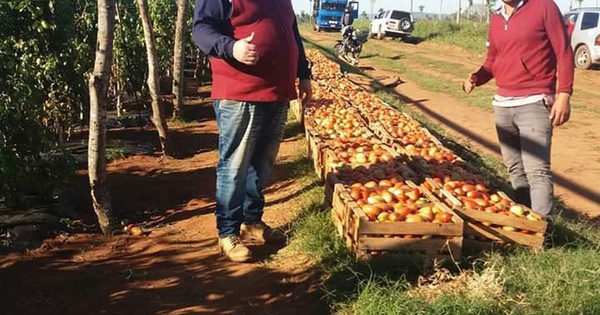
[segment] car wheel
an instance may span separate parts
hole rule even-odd
[[[385,32],[383,32],[382,28],[380,25],[378,31],[377,35],[377,39],[382,40],[385,36]]]
[[[575,64],[577,68],[584,69],[590,69],[592,65],[591,57],[589,49],[586,45],[582,45],[576,50],[575,57]]]
[[[412,30],[412,24],[410,20],[406,19],[401,19],[400,22],[400,29],[405,32],[408,32]]]

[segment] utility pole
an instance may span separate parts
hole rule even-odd
[[[410,3],[410,12],[412,15],[413,11],[413,0],[411,0]]]
[[[442,12],[443,4],[443,0],[440,0],[440,8],[438,18],[438,20],[440,20],[441,22],[442,18]]]
[[[462,0],[458,0],[459,4],[458,10],[456,16],[456,23],[460,25],[461,13]]]
[[[370,19],[373,19],[374,17],[374,12],[375,0],[370,0]]]

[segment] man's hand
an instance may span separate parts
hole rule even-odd
[[[568,121],[570,117],[570,95],[566,93],[559,93],[559,94],[555,102],[551,108],[549,117],[554,127],[560,126]]]
[[[310,104],[312,97],[312,93],[311,80],[309,79],[304,79],[299,81],[299,97],[301,101],[303,109],[304,108],[305,108]]]
[[[258,62],[259,58],[258,52],[255,45],[251,43],[254,37],[254,31],[248,37],[238,40],[234,43],[233,50],[233,55],[236,60],[244,64],[249,65],[254,65]]]
[[[469,78],[464,81],[463,84],[463,91],[464,91],[468,94],[472,92],[476,86],[477,82],[477,77],[474,72],[469,75]]]

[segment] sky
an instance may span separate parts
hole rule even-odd
[[[389,9],[410,10],[410,0],[375,0],[374,11],[376,11],[380,8]],[[440,0],[413,0],[413,10],[418,12],[418,6],[423,5],[425,13],[439,13],[440,9]],[[459,0],[442,0],[442,13],[453,13],[457,11]],[[291,0],[297,14],[301,12],[301,11],[310,12],[310,0]],[[577,7],[577,0],[555,0],[559,7],[563,13],[567,12],[572,1],[573,3],[573,7]],[[359,0],[359,11],[361,12],[366,11],[368,14],[370,11],[370,0]],[[594,7],[598,5],[598,0],[583,0],[582,7]],[[472,0],[475,4],[484,2],[484,0]],[[469,2],[466,0],[462,0],[463,7]]]

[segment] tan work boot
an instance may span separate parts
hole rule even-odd
[[[245,262],[249,261],[252,257],[252,253],[242,242],[239,236],[231,236],[229,237],[219,238],[219,246],[221,253],[232,261],[237,262]]]
[[[250,240],[260,242],[264,244],[267,243],[280,243],[285,240],[285,236],[281,231],[277,229],[273,229],[263,222],[261,222],[254,224],[241,224],[241,237],[246,240]]]

